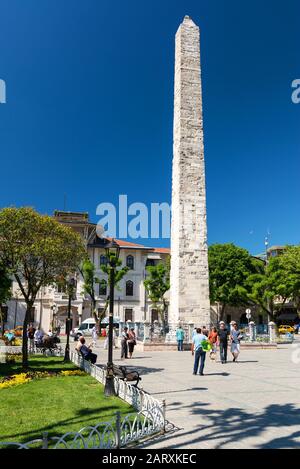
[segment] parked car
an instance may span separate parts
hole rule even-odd
[[[294,333],[294,327],[289,325],[281,325],[280,327],[279,325],[278,332],[279,334]]]
[[[85,320],[84,320],[78,328],[73,328],[70,334],[74,339],[76,341],[82,336],[91,336],[93,327],[96,325],[95,320],[94,318],[89,318]]]

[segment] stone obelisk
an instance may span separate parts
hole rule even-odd
[[[175,65],[174,118],[172,185],[172,207],[170,297],[169,320],[170,330],[169,341],[179,323],[186,325],[192,322],[195,326],[210,325],[209,281],[208,266],[205,176],[203,132],[202,99],[200,58],[200,35],[198,26],[186,15],[176,34]]]

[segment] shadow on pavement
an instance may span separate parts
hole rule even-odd
[[[187,420],[190,414],[199,415],[199,424],[196,428],[185,431],[180,430],[177,434],[165,435],[160,441],[163,447],[174,448],[178,448],[187,447],[193,445],[200,449],[208,446],[212,448],[219,449],[234,445],[250,438],[256,438],[257,442],[250,445],[252,449],[299,448],[300,444],[300,430],[292,432],[288,431],[288,435],[274,438],[267,434],[268,430],[274,431],[280,429],[296,426],[300,427],[300,415],[299,408],[290,403],[280,405],[276,404],[269,405],[262,411],[249,413],[239,408],[233,407],[225,410],[219,409],[209,409],[200,403],[196,402],[191,405],[179,408],[180,410],[187,409]],[[175,441],[180,438],[180,442]],[[262,441],[259,441],[260,436]]]

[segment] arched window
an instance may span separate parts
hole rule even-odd
[[[157,309],[152,309],[151,312],[151,322],[153,325],[154,321],[159,321],[159,317]]]
[[[57,283],[57,292],[60,293],[66,293],[67,289],[66,286],[66,282],[61,282]]]
[[[106,295],[107,293],[107,284],[106,280],[102,279],[99,284],[99,295]]]
[[[126,296],[133,296],[133,282],[130,280],[129,279],[126,283]]]
[[[101,255],[100,258],[100,266],[103,265],[107,265],[107,259],[105,255]]]
[[[126,265],[129,269],[133,270],[134,268],[134,257],[132,255],[128,255],[126,259]]]

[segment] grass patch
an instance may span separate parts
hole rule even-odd
[[[45,378],[34,380],[22,385],[0,390],[0,413],[1,417],[0,434],[0,441],[8,441],[25,442],[37,438],[41,438],[43,432],[48,432],[49,437],[61,435],[70,431],[77,431],[86,426],[108,421],[115,417],[117,411],[124,415],[135,411],[132,407],[117,397],[105,398],[103,386],[90,376],[64,376]],[[30,369],[40,371],[58,371],[74,369],[79,369],[73,364],[64,364],[61,357],[36,357],[30,359]],[[21,363],[10,366],[4,364],[0,366],[1,376],[14,374],[22,371]]]

